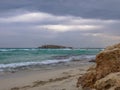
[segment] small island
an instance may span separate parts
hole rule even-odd
[[[59,45],[43,45],[37,48],[46,49],[65,49],[63,48],[74,49],[72,47],[68,47]]]

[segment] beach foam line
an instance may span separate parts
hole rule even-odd
[[[54,64],[62,62],[67,62],[72,60],[70,59],[65,59],[61,60],[47,60],[39,62],[24,62],[16,63],[4,64],[0,64],[0,69],[9,68],[14,68],[26,66],[35,65],[41,65]]]
[[[0,69],[9,68],[14,68],[26,66],[35,65],[44,65],[51,64],[55,64],[63,62],[67,62],[77,60],[90,60],[95,58],[95,55],[84,55],[82,56],[72,56],[66,59],[59,59],[47,60],[41,61],[31,62],[33,61],[29,62],[24,62],[14,63],[4,64],[0,64]]]
[[[79,55],[77,56],[71,56],[72,61],[73,60],[77,59],[78,60],[88,60],[95,59],[96,55]]]
[[[35,49],[29,48],[31,49],[0,49],[0,52],[4,52],[13,51],[26,51],[33,50],[37,50],[39,49]]]
[[[14,49],[10,48],[12,49],[4,49],[6,48],[2,49],[1,47],[0,52],[15,51],[27,51],[40,50],[52,50],[50,51],[57,50],[73,50],[68,48],[62,49],[43,49],[35,48],[31,48],[19,49],[21,48],[17,49],[12,48]]]
[[[27,51],[40,50],[52,50],[50,51],[59,50],[63,50],[68,51],[66,50],[70,51],[68,50],[74,50],[72,51],[77,50],[84,51],[93,50],[91,49],[72,49],[68,48],[60,49],[46,49],[34,48],[0,48],[0,52],[15,51]],[[97,50],[103,50],[101,49],[94,49]]]

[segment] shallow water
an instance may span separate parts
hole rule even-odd
[[[4,71],[4,69],[9,68],[15,68],[24,66],[37,65],[52,64],[62,62],[67,62],[73,60],[84,60],[88,59],[86,60],[94,59],[96,54],[100,52],[103,49],[46,49],[30,48],[25,48],[21,49],[13,48],[7,49],[3,48],[5,49],[0,49],[0,71]]]

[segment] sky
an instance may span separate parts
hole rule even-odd
[[[47,44],[70,46],[77,48],[92,48],[101,47],[103,48],[109,45],[116,43],[120,43],[120,0],[0,0],[0,48],[31,48],[36,47]]]

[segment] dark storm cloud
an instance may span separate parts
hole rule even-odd
[[[120,0],[1,0],[0,3],[0,12],[3,12],[3,14],[12,10],[18,13],[20,12],[17,12],[17,10],[22,11],[20,10],[33,11],[38,11],[50,13],[58,15],[69,15],[78,16],[86,18],[91,18],[108,19],[120,19]]]
[[[120,4],[120,0],[67,0],[1,0],[0,3],[0,47],[36,47],[40,45],[47,44],[57,44],[70,46],[77,47],[103,47],[114,43],[118,43],[120,40]]]
[[[109,20],[91,19],[87,19],[79,17],[67,16],[58,16],[51,14],[40,12],[29,12],[31,13],[16,15],[18,16],[10,16],[7,18],[0,18],[0,43],[1,47],[36,47],[40,45],[47,44],[56,44],[69,46],[78,47],[103,47],[112,43],[115,43],[120,41],[119,32],[120,25],[120,21],[116,20]]]

